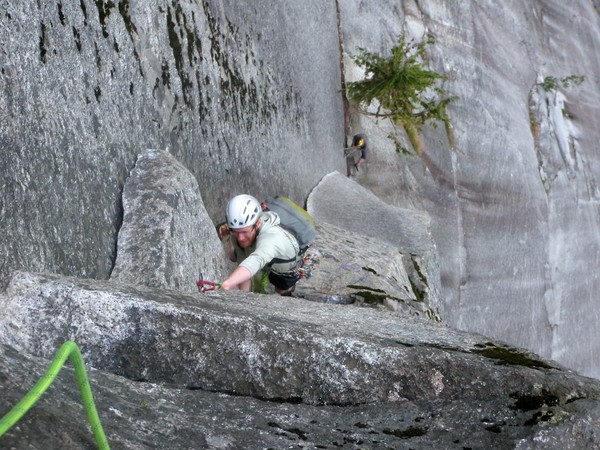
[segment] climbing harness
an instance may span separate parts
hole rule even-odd
[[[85,369],[84,363],[79,349],[74,341],[67,341],[60,348],[56,354],[54,359],[46,372],[32,389],[23,397],[21,401],[8,412],[5,416],[0,419],[0,437],[2,436],[30,410],[53,382],[68,358],[70,359],[74,367],[76,380],[79,387],[85,411],[95,439],[98,448],[102,450],[109,449],[108,443],[103,430],[98,416],[89,382]]]
[[[352,147],[344,148],[344,154],[347,158],[353,155],[357,152],[361,150],[360,149],[358,146],[354,146]]]
[[[313,271],[320,262],[322,256],[318,249],[311,247],[306,251],[303,257],[302,263],[298,269],[296,269],[300,279],[307,279],[311,277],[313,273]]]

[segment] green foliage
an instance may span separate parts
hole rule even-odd
[[[439,84],[445,77],[428,69],[423,63],[426,58],[426,46],[434,43],[433,37],[417,45],[413,40],[407,41],[403,33],[397,45],[391,49],[391,55],[386,58],[361,48],[358,55],[352,57],[354,62],[365,69],[365,79],[347,84],[347,97],[366,113],[377,117],[390,118],[397,124],[419,130],[426,121],[432,119],[448,124],[447,106],[458,97],[448,97]],[[366,109],[375,100],[378,104],[376,113],[367,113]]]
[[[557,90],[558,82],[556,78],[557,77],[550,76],[546,76],[548,77],[545,77],[542,83],[537,83],[545,90],[543,91],[549,92]]]
[[[566,88],[576,87],[582,84],[585,79],[585,77],[581,75],[572,75],[561,78],[560,80],[553,76],[549,76],[545,77],[541,83],[537,83],[544,89],[545,92],[554,92],[559,86],[559,84]]]
[[[269,287],[268,272],[262,270],[260,279],[253,278],[251,281],[251,291],[257,293],[266,294],[270,293]]]
[[[561,80],[563,84],[563,86],[567,88],[572,87],[576,87],[582,84],[585,79],[585,77],[581,75],[572,75],[562,78]]]

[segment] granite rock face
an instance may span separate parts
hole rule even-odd
[[[426,317],[438,321],[442,320],[438,313],[428,302],[428,287],[421,276],[411,256],[403,255],[398,248],[383,240],[363,235],[324,222],[317,225],[317,238],[310,251],[320,254],[319,262],[313,270],[310,278],[301,280],[297,285],[294,296],[319,302],[339,304],[352,304],[379,307],[394,311],[401,311],[405,314]]]
[[[189,443],[218,448],[284,446],[437,448],[593,448],[598,446],[598,384],[557,365],[599,378],[600,343],[596,309],[600,247],[597,144],[600,140],[597,103],[600,32],[597,1],[470,2],[252,2],[82,2],[6,2],[0,6],[0,285],[10,284],[0,297],[1,382],[8,394],[2,397],[5,411],[32,384],[55,350],[66,338],[79,340],[99,391],[109,400],[100,409],[110,425],[116,447],[185,447]],[[323,266],[297,288],[306,300],[230,293],[205,296],[181,292],[202,264],[220,274],[213,233],[227,198],[244,191],[259,197],[282,193],[301,203],[315,187],[307,204],[319,224]],[[437,40],[427,53],[430,67],[448,77],[443,88],[460,99],[450,107],[451,128],[425,126],[417,149],[401,128],[343,108],[342,83],[363,76],[348,57],[360,47],[385,54],[403,30],[418,41],[431,32]],[[69,427],[63,412],[76,412],[76,392],[57,406],[46,405],[6,437],[13,446],[79,448],[90,444],[89,435]],[[150,154],[137,158],[147,149],[167,149],[163,167],[151,168],[175,184],[152,188],[153,199],[176,191],[184,203],[166,201],[147,218],[143,215],[158,203],[141,202],[139,178]],[[343,140],[365,131],[372,149],[368,161],[351,181],[334,171],[344,171]],[[157,254],[140,254],[132,226],[157,232]],[[211,241],[210,255],[195,247],[171,246],[193,241],[195,213],[199,233]],[[580,86],[565,83],[572,75],[586,78]],[[169,254],[191,259],[180,267]],[[365,306],[373,296],[383,301],[376,308]],[[136,275],[134,261],[148,261]],[[348,233],[347,246],[334,238]],[[148,187],[157,180],[141,177]]]
[[[290,447],[335,449],[340,448],[403,448],[428,449],[432,448],[563,449],[592,448],[596,445],[598,400],[578,400],[559,405],[551,394],[477,401],[477,409],[470,400],[431,400],[368,404],[352,406],[316,406],[294,403],[270,402],[254,398],[188,389],[157,383],[133,381],[101,371],[87,370],[103,428],[111,448],[245,448],[249,449]],[[72,369],[68,366],[62,369],[53,386],[23,418],[17,427],[11,429],[2,438],[3,445],[10,448],[48,448],[54,446],[66,449],[96,448],[84,414]],[[48,360],[25,355],[2,343],[0,347],[0,373],[7,378],[5,383],[11,387],[0,399],[2,410],[12,406],[37,380],[48,366]]]
[[[122,220],[121,195],[126,177],[134,167],[139,154],[149,148],[166,149],[195,175],[207,212],[215,223],[222,219],[222,209],[228,198],[244,191],[258,196],[283,192],[300,203],[322,176],[344,164],[336,150],[344,145],[343,106],[340,90],[340,51],[335,4],[316,1],[275,5],[260,0],[242,8],[237,1],[202,2],[188,1],[102,2],[84,1],[55,3],[28,1],[1,4],[0,9],[0,182],[2,189],[0,209],[0,255],[0,284],[5,284],[12,270],[46,271],[106,280],[112,271],[116,256],[117,236]],[[303,20],[315,16],[321,20]]]
[[[598,446],[600,384],[522,350],[415,317],[370,308],[324,304],[277,296],[235,293],[187,294],[176,291],[148,289],[107,282],[17,272],[0,298],[1,374],[9,395],[2,396],[2,409],[12,406],[42,372],[49,359],[66,338],[78,342],[87,365],[101,420],[110,443],[116,448],[260,448],[287,445],[327,448],[402,448],[409,444],[411,448],[581,448]],[[3,444],[72,448],[92,446],[70,369],[63,369],[63,374],[37,407],[3,438]]]
[[[599,158],[597,148],[600,140],[598,82],[600,28],[597,2],[563,2],[555,0],[528,2],[471,2],[452,4],[436,2],[348,2],[340,10],[340,25],[344,43],[345,79],[352,82],[364,76],[349,57],[358,53],[358,47],[386,55],[403,31],[419,42],[431,33],[437,42],[428,48],[428,63],[432,69],[448,78],[442,85],[448,94],[460,97],[449,109],[451,128],[426,126],[420,136],[422,147],[418,153],[401,128],[354,113],[348,119],[350,134],[366,132],[371,148],[368,165],[355,179],[388,204],[425,211],[430,216],[432,237],[439,252],[442,305],[439,309],[446,322],[460,328],[489,335],[535,351],[590,376],[600,377],[600,338],[596,312],[600,280],[597,273],[600,251]],[[569,78],[583,76],[583,84],[569,84]]]

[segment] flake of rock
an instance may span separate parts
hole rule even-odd
[[[223,249],[213,225],[205,209],[196,180],[191,173],[168,152],[150,149],[140,154],[135,167],[126,181],[123,194],[124,219],[118,238],[117,258],[111,279],[132,284],[176,289],[188,292],[197,292],[196,282],[201,274],[205,280],[222,280],[229,270]]]
[[[307,202],[307,208],[317,223],[329,223],[346,231],[339,232],[338,240],[342,242],[343,236],[366,236],[391,245],[391,252],[396,251],[404,256],[404,269],[413,284],[409,290],[413,296],[417,296],[435,310],[440,304],[440,280],[438,254],[430,232],[430,218],[426,212],[396,207],[386,204],[362,186],[337,172],[332,172],[324,177],[311,193]],[[399,279],[399,285],[402,286],[403,280]]]
[[[0,378],[5,389],[0,406],[7,412],[41,376],[54,353],[65,339],[75,339],[81,349],[103,427],[112,448],[259,448],[297,445],[312,448],[401,448],[407,444],[412,448],[578,448],[598,445],[600,406],[600,382],[577,375],[527,352],[424,320],[368,308],[326,304],[276,296],[237,293],[187,294],[181,292],[129,286],[123,284],[17,272],[0,298],[0,334],[5,338],[0,348]],[[71,368],[66,367],[36,406],[1,439],[7,447],[86,448],[94,446]]]

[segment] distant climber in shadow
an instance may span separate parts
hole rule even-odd
[[[359,167],[367,162],[367,156],[368,148],[365,134],[361,133],[353,136],[353,138],[351,146],[345,149],[345,153],[347,164],[347,175],[351,176],[355,174],[359,171]]]

